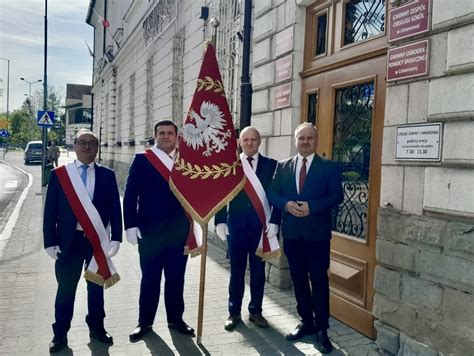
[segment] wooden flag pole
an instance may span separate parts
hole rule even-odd
[[[200,278],[199,295],[198,314],[197,337],[197,344],[201,344],[202,338],[203,316],[204,299],[205,287],[206,260],[207,256],[207,242],[208,228],[207,224],[202,224],[201,226],[203,234],[202,238],[201,255]]]

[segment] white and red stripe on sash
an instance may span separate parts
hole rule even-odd
[[[82,227],[86,236],[93,247],[93,256],[84,274],[86,279],[107,288],[118,282],[120,278],[116,271],[111,259],[106,254],[109,244],[109,235],[105,227],[97,210],[93,204],[85,187],[80,177],[76,164],[73,162],[65,166],[61,166],[55,170],[59,182],[76,218]]]
[[[145,150],[144,155],[158,172],[167,182],[169,181],[170,173],[174,163],[172,159],[163,151],[154,146],[152,148]],[[202,228],[197,222],[193,221],[190,215],[183,209],[186,216],[192,227],[189,230],[185,247],[184,253],[189,254],[193,257],[199,255],[201,251],[202,239]]]
[[[244,171],[247,178],[247,181],[244,187],[246,193],[253,206],[262,225],[262,232],[260,241],[257,249],[256,254],[266,260],[280,255],[280,247],[277,239],[269,240],[266,231],[268,225],[271,217],[271,208],[264,189],[259,179],[247,160],[245,154],[241,152],[240,156]]]

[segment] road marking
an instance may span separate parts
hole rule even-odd
[[[18,184],[18,181],[7,181],[5,185],[4,184],[4,188],[10,189],[14,189],[17,188]]]
[[[0,233],[0,262],[3,257],[3,251],[8,241],[11,236],[12,231],[15,226],[19,216],[21,208],[33,183],[33,176],[25,171],[7,162],[2,162],[20,171],[28,176],[28,185],[23,191],[21,195],[4,228],[2,233]]]

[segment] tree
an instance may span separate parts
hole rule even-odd
[[[26,146],[27,142],[33,140],[39,140],[41,136],[40,131],[36,123],[36,119],[34,117],[30,116],[28,112],[23,109],[13,111],[10,117],[10,124],[11,142],[19,145],[23,147]]]
[[[57,89],[53,86],[48,85],[47,111],[53,111],[55,115],[55,122],[53,127],[48,130],[48,141],[54,140],[59,145],[65,143],[65,129],[64,122],[60,119],[64,114],[64,88]],[[43,90],[37,89],[33,95],[34,101],[37,105],[42,111],[43,105]]]

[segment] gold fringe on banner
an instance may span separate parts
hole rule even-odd
[[[112,286],[118,282],[119,280],[120,282],[120,276],[116,273],[113,275],[108,279],[104,281],[103,277],[100,275],[96,273],[86,270],[84,273],[84,278],[89,281],[94,283],[100,286],[102,286],[106,289]]]
[[[184,251],[184,255],[190,255],[191,257],[192,258],[201,255],[202,251],[202,246],[198,246],[198,247],[190,251],[188,246],[185,246]]]
[[[262,258],[263,261],[266,261],[280,257],[282,254],[280,249],[274,251],[263,253],[263,249],[259,247],[256,251],[256,255]]]

